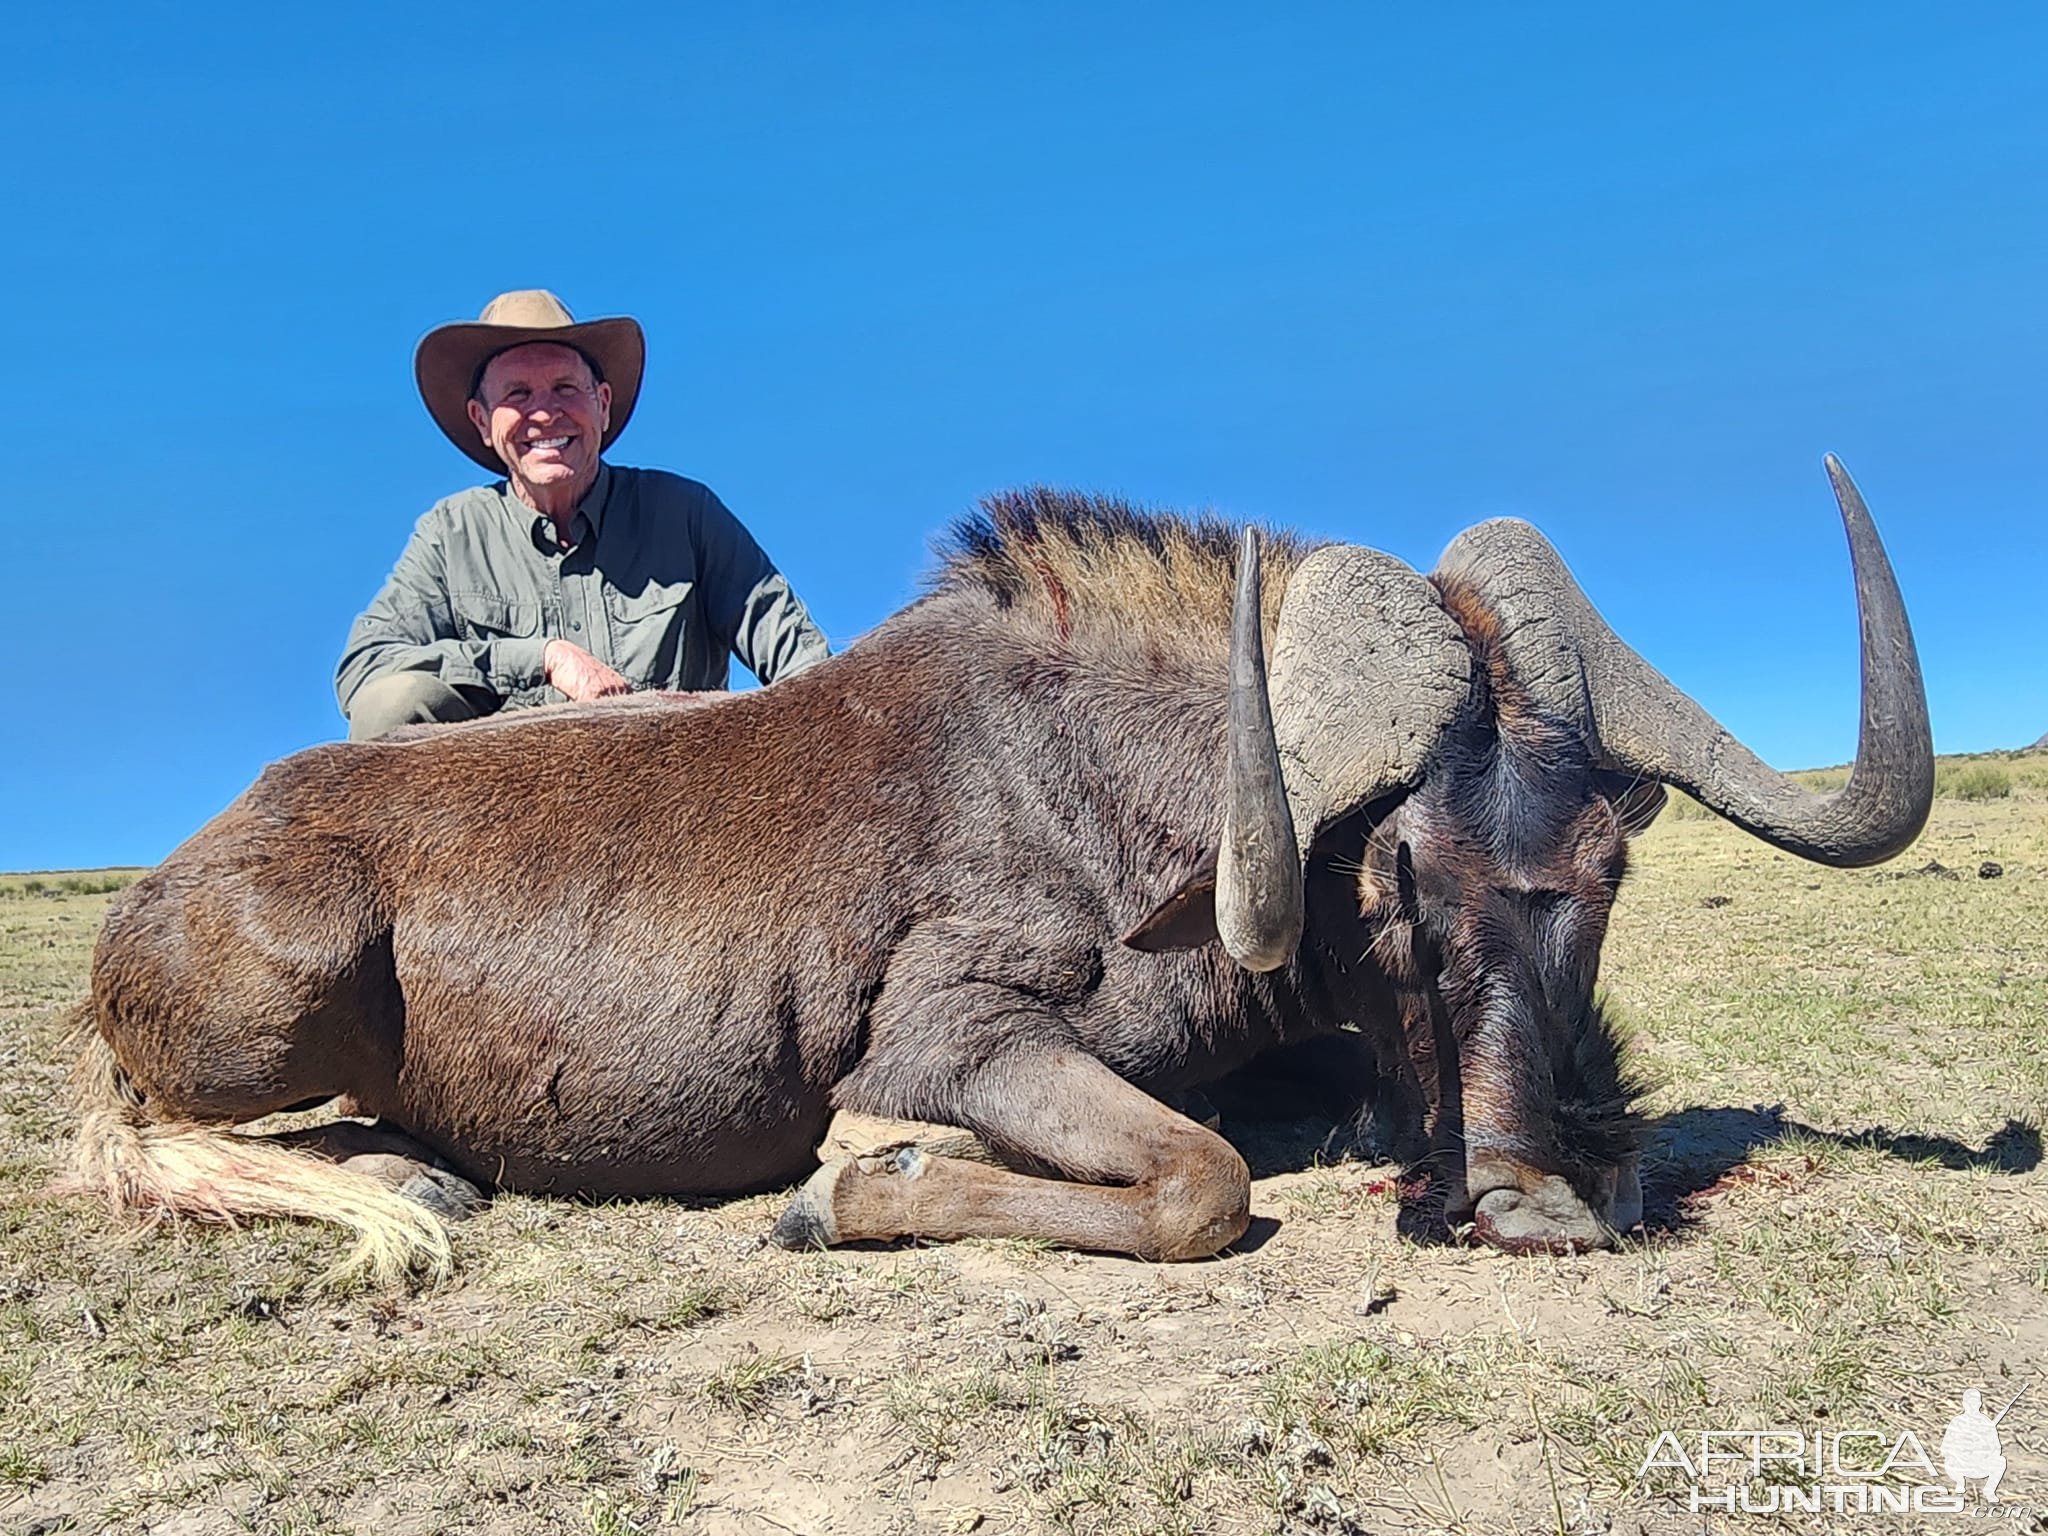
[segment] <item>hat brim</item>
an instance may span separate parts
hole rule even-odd
[[[511,347],[537,342],[570,346],[587,355],[601,371],[612,392],[610,420],[599,451],[608,450],[632,416],[644,373],[645,345],[641,326],[631,317],[611,317],[556,327],[530,327],[461,322],[438,327],[421,339],[415,354],[415,375],[421,397],[434,421],[459,451],[495,475],[505,474],[505,465],[490,445],[480,438],[466,407],[479,369],[492,356]]]

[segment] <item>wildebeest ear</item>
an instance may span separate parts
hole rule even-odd
[[[1120,943],[1137,951],[1149,953],[1197,948],[1218,938],[1215,898],[1218,854],[1213,849],[1206,853],[1197,868],[1143,920],[1121,937]]]
[[[1625,834],[1632,838],[1646,830],[1666,804],[1668,796],[1665,786],[1657,780],[1605,775],[1602,790],[1606,795]]]

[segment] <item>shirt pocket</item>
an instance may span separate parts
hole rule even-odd
[[[450,591],[450,603],[463,639],[526,638],[536,634],[540,628],[541,608],[539,603],[511,600],[494,593],[471,591]]]
[[[609,588],[605,594],[606,604],[612,618],[620,624],[629,627],[680,607],[688,598],[695,584],[691,580],[665,584],[649,582],[636,594]]]
[[[667,583],[648,582],[635,592],[606,589],[604,599],[612,646],[611,664],[640,687],[674,687],[686,685],[689,602],[695,585],[691,580]]]

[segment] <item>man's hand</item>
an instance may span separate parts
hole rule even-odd
[[[632,685],[625,677],[573,643],[560,639],[551,639],[543,651],[544,680],[573,701],[586,701],[631,693]]]

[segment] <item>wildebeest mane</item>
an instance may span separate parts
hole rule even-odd
[[[981,593],[1012,614],[1041,618],[1060,637],[1098,626],[1220,637],[1227,634],[1242,526],[1212,514],[1190,516],[1144,508],[1118,498],[1032,487],[985,497],[978,512],[957,520],[934,545],[940,564],[927,585],[934,594]],[[1290,575],[1314,545],[1290,533],[1261,528],[1264,618],[1270,633]]]
[[[1505,738],[1524,740],[1525,750],[1540,752],[1569,728],[1544,718],[1513,669],[1498,613],[1479,590],[1463,579],[1438,575],[1431,578],[1446,609],[1463,634],[1475,660],[1474,676],[1483,681],[1488,707],[1496,727]]]

